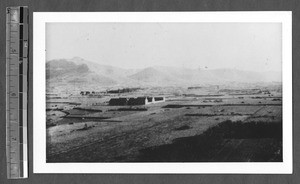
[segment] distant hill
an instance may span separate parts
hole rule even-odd
[[[102,75],[114,78],[117,77],[122,77],[131,75],[141,70],[131,69],[125,69],[108,65],[104,65],[89,61],[87,61],[83,59],[78,57],[75,57],[67,61],[70,61],[78,65],[79,65],[83,64],[88,66],[92,72],[101,73]]]
[[[60,59],[62,60],[53,60],[46,63],[46,78],[49,79],[57,77],[61,77],[72,74],[74,75],[81,74],[89,73],[90,72],[88,66],[85,64],[76,65],[75,63],[66,60]]]
[[[131,79],[133,79],[140,82],[149,83],[154,85],[156,84],[160,86],[162,86],[165,84],[174,84],[182,82],[177,78],[169,74],[158,70],[152,67],[148,67],[132,75],[128,76]]]
[[[117,82],[112,79],[102,75],[94,72],[89,68],[87,64],[75,64],[74,62],[63,59],[59,59],[61,60],[53,60],[46,62],[46,73],[47,85],[55,87],[56,86],[65,86],[66,88],[71,86],[72,85],[80,85],[84,86],[93,85],[102,85],[106,86],[115,85]]]
[[[99,64],[95,62],[87,61],[79,57],[75,57],[71,59],[63,59],[47,61],[46,64],[46,77],[48,86],[79,86],[77,85],[86,86],[106,86],[125,87],[144,86],[148,86],[193,85],[208,83],[242,82],[244,83],[267,82],[281,82],[281,72],[262,72],[264,73],[249,71],[243,71],[235,69],[217,69],[211,70],[195,69],[158,66],[149,67],[142,69],[126,69],[107,65]]]
[[[74,58],[67,60],[79,65],[81,64],[85,64],[89,67],[90,71],[115,81],[117,81],[117,85],[118,84],[126,86],[131,86],[133,83],[133,86],[137,86],[135,84],[136,81],[132,81],[128,76],[132,75],[141,70],[137,69],[125,69],[118,67],[111,66],[109,65],[99,64],[95,62],[87,61],[79,57],[74,57]]]

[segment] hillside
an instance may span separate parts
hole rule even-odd
[[[46,83],[48,87],[56,87],[60,86],[66,88],[70,88],[70,87],[74,88],[74,86],[82,86],[84,87],[92,85],[109,86],[117,84],[115,83],[117,82],[112,79],[107,77],[100,74],[96,73],[89,68],[86,64],[76,64],[73,62],[62,59],[58,60],[53,60],[46,62]]]
[[[164,86],[166,84],[179,84],[183,81],[178,78],[171,75],[165,72],[160,71],[152,67],[147,67],[149,68],[146,68],[141,71],[140,71],[133,75],[127,76],[131,79],[133,79],[137,81],[146,83],[160,86]]]
[[[262,73],[251,71],[243,71],[235,69],[217,69],[211,70],[183,68],[160,66],[155,66],[142,69],[125,69],[108,65],[99,64],[95,62],[87,61],[78,57],[70,59],[63,59],[47,61],[46,64],[46,73],[47,85],[52,87],[59,86],[64,86],[66,87],[73,86],[96,87],[105,87],[109,86],[122,87],[147,86],[178,86],[195,85],[209,83],[222,83],[239,82],[244,83],[267,82],[281,82],[281,72],[266,72]]]

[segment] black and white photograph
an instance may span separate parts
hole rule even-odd
[[[39,120],[34,122],[35,130],[35,154],[42,154],[44,164],[57,164],[61,167],[68,164],[138,164],[167,164],[200,164],[200,172],[206,168],[203,164],[239,164],[233,172],[244,165],[255,164],[264,164],[275,171],[282,165],[289,164],[291,159],[291,123],[290,109],[291,97],[287,96],[290,91],[289,70],[291,64],[289,46],[283,46],[290,43],[289,36],[284,36],[291,28],[282,20],[290,14],[283,13],[276,17],[267,14],[259,20],[260,15],[252,17],[252,13],[246,14],[245,19],[230,21],[219,14],[215,16],[201,14],[177,15],[183,19],[158,20],[165,15],[155,16],[148,13],[145,20],[136,18],[138,14],[124,21],[119,13],[115,18],[106,20],[102,17],[100,21],[83,21],[69,20],[75,13],[64,16],[57,13],[54,20],[44,22],[42,36],[35,38],[34,43],[41,42],[39,50],[44,50],[41,57],[34,55],[34,62],[39,63],[33,72],[41,72],[38,81],[43,81],[35,92],[35,102],[39,103],[37,116]],[[216,165],[216,172],[226,173],[227,171]],[[199,16],[214,17],[202,20]],[[171,172],[180,172],[181,167],[176,169]],[[172,17],[172,13],[167,13],[165,17]],[[264,17],[273,17],[269,22]],[[44,17],[44,13],[34,15]],[[77,13],[77,17],[87,17]],[[258,16],[257,21],[250,19]],[[236,14],[228,17],[240,17]],[[254,169],[248,172],[260,172]],[[208,169],[212,174],[214,169]]]

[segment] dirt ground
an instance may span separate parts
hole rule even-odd
[[[228,162],[239,161],[243,162],[252,161],[282,161],[282,138],[281,134],[282,120],[282,108],[281,101],[275,101],[271,98],[254,98],[248,95],[242,96],[224,96],[221,102],[203,102],[205,98],[182,97],[174,98],[170,101],[139,107],[148,109],[144,111],[119,111],[120,106],[99,105],[92,108],[102,111],[69,110],[62,113],[50,111],[57,126],[47,127],[47,162],[150,162],[154,161],[163,162],[180,162],[184,161],[203,162]],[[238,136],[239,132],[248,136]],[[174,107],[166,105],[181,105],[178,107]],[[231,135],[224,135],[227,131]]]

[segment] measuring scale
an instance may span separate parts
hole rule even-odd
[[[6,139],[7,173],[8,179],[27,178],[28,176],[27,145],[27,104],[28,66],[28,7],[7,7],[6,18]]]

